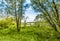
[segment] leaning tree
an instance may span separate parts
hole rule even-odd
[[[59,15],[60,11],[59,13],[60,9],[60,5],[58,4],[60,4],[60,0],[31,0],[31,4],[35,12],[39,12],[43,14],[43,18],[52,26],[55,31],[59,32],[58,29],[60,26],[60,13]]]

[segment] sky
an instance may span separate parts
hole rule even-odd
[[[36,15],[36,12],[35,14],[31,7],[29,7],[25,13],[25,16],[29,16],[28,17],[27,21],[30,22],[28,21],[33,21]]]
[[[26,9],[25,13],[25,17],[29,17],[27,18],[27,22],[31,22],[34,21],[35,18],[37,14],[40,14],[35,12],[34,12],[31,6],[30,7]],[[26,3],[30,4],[31,3],[30,0],[26,0]],[[1,1],[3,0],[0,0]],[[52,0],[50,0],[50,1],[51,1]],[[55,1],[56,3],[56,0]],[[0,1],[0,3],[1,3],[1,2]],[[5,1],[5,3],[6,3],[6,2]],[[1,7],[0,6],[0,8],[1,8]],[[3,15],[4,17],[4,14]]]
[[[34,21],[35,18],[37,14],[41,14],[39,13],[34,12],[31,6],[26,10],[25,15],[26,18],[28,15],[29,19],[28,17],[27,22],[31,22]],[[31,3],[30,0],[26,0],[26,3],[30,4]],[[55,0],[54,0],[55,2],[57,1]],[[51,1],[53,0],[49,0]]]
[[[34,12],[31,6],[26,10],[25,14],[26,18],[28,15],[27,22],[31,22],[34,21],[35,17],[35,16],[38,14]],[[30,0],[26,0],[29,5],[31,3]]]
[[[25,14],[25,15],[23,16],[28,17],[27,20],[27,22],[30,22],[34,21],[35,17],[35,16],[38,14],[34,12],[31,6],[30,7],[26,9]],[[26,0],[26,3],[30,4],[31,3],[30,0]],[[1,1],[3,0],[0,0]]]

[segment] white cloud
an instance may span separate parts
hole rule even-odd
[[[30,0],[26,0],[28,4],[29,3],[30,4],[31,3]]]
[[[27,12],[25,16],[28,16],[27,21],[27,22],[31,22],[34,21],[36,15],[31,13],[28,13],[27,15]]]

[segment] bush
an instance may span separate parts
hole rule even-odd
[[[12,26],[13,25],[15,25],[15,21],[11,18],[6,18],[2,20],[0,20],[0,27],[1,29],[6,28],[8,28]]]

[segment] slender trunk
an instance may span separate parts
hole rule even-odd
[[[16,0],[15,1],[15,11],[16,23],[17,31],[20,32],[19,23],[19,18],[16,12]]]
[[[54,0],[53,1],[54,7],[56,15],[57,22],[59,19],[59,15],[58,10],[54,1]]]
[[[21,14],[19,12],[18,16],[19,20],[19,29],[21,29]]]
[[[20,32],[19,23],[19,17],[16,22],[17,24],[17,31]]]
[[[21,18],[19,18],[19,28],[21,31]]]
[[[59,32],[57,28],[58,28],[56,23],[55,23],[54,19],[52,19],[51,15],[49,14],[49,12],[46,10],[46,8],[45,8],[41,5],[41,7],[43,7],[43,9],[46,13],[43,14],[44,14],[47,19],[46,19],[49,23],[54,28],[55,31]],[[55,9],[56,9],[56,13],[59,14],[57,13],[57,10],[55,6]],[[58,21],[57,19],[56,19]],[[58,16],[58,15],[57,16]]]
[[[16,14],[16,23],[17,31],[20,32],[20,28],[19,25],[20,27],[19,22],[19,18]]]
[[[8,11],[7,14],[7,19],[9,16],[8,15]]]
[[[26,27],[26,18],[24,22],[24,27]]]

